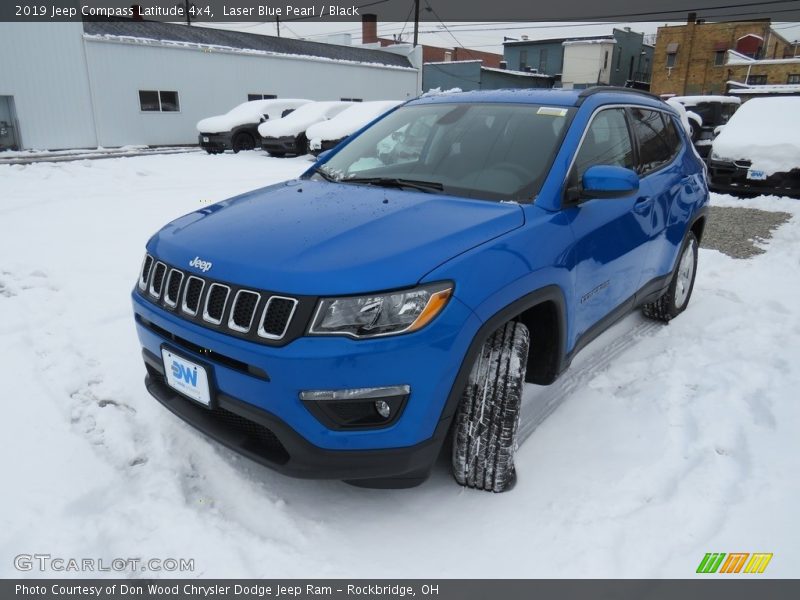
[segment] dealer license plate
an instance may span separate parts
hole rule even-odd
[[[755,180],[762,181],[767,179],[767,175],[766,175],[765,171],[756,169],[749,169],[747,173],[747,179],[751,180]]]
[[[207,371],[204,367],[175,354],[162,347],[162,357],[168,385],[180,393],[208,407],[211,402],[210,390]]]

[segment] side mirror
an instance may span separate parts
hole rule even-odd
[[[582,187],[580,195],[582,199],[603,198],[616,198],[628,196],[637,192],[639,188],[639,177],[633,170],[619,166],[603,165],[595,165],[587,169],[582,178]]]

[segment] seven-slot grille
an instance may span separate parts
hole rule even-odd
[[[139,289],[153,301],[161,303],[183,317],[201,324],[224,328],[246,337],[274,341],[284,339],[298,304],[298,299],[247,289],[235,289],[223,283],[210,281],[169,266],[147,254],[141,268],[138,284]]]

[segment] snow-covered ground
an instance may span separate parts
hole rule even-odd
[[[797,577],[800,558],[800,403],[800,276],[800,203],[778,198],[745,200],[715,195],[714,203],[784,211],[794,215],[766,245],[767,252],[746,261],[702,248],[694,296],[687,312],[665,327],[631,315],[584,350],[566,376],[550,388],[528,388],[517,465],[520,480],[513,492],[497,495],[459,489],[442,463],[427,483],[415,489],[392,491],[357,489],[338,482],[295,480],[273,473],[211,443],[162,408],[142,387],[144,372],[128,300],[148,236],[169,219],[231,195],[297,175],[309,166],[306,158],[278,160],[256,153],[212,156],[191,154],[0,167],[0,371],[4,387],[0,434],[4,480],[0,503],[0,576],[18,576],[11,563],[15,554],[44,552],[63,557],[194,557],[197,577],[257,577],[691,577],[705,552],[774,552],[765,576]],[[534,423],[553,411],[531,436]]]

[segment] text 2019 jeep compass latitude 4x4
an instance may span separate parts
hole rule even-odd
[[[654,97],[632,91],[597,88],[581,92],[518,90],[434,95],[413,100],[383,116],[322,157],[302,178],[257,190],[188,214],[167,225],[150,240],[132,300],[147,370],[146,387],[167,408],[214,439],[276,470],[299,477],[334,478],[369,486],[410,486],[425,480],[445,443],[459,484],[492,491],[507,490],[515,480],[513,459],[523,382],[551,384],[587,342],[634,307],[642,306],[646,316],[667,321],[685,309],[692,291],[708,199],[706,172],[672,108]]]

